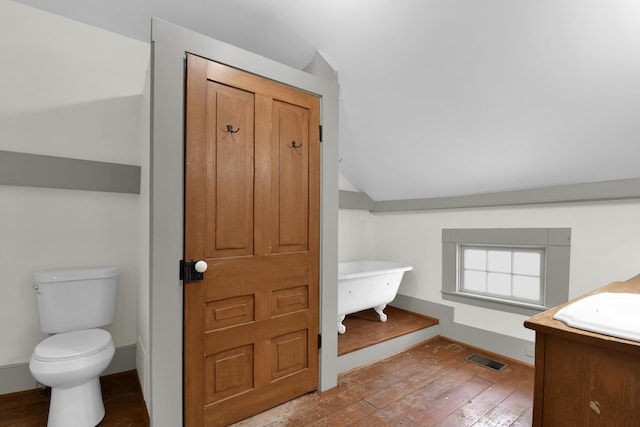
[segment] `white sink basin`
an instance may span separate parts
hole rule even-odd
[[[589,331],[640,342],[640,294],[603,292],[584,298],[561,309],[554,315],[554,319],[559,320],[572,327]]]

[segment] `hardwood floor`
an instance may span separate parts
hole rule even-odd
[[[101,377],[101,385],[106,414],[99,427],[134,427],[149,426],[149,420],[145,404],[143,400],[136,371],[125,372]],[[46,427],[50,395],[49,390],[45,391],[38,389],[4,395],[0,395],[0,427]]]
[[[387,426],[438,426],[442,427],[483,426],[531,426],[532,417],[534,368],[501,358],[437,337],[428,342],[385,359],[340,375],[337,387],[325,392],[313,392],[235,424],[236,427],[315,426],[341,426],[364,427]],[[106,415],[100,426],[149,426],[148,417],[135,370],[101,378]],[[0,427],[42,427],[46,425],[49,396],[38,389],[0,396]],[[472,353],[478,353],[509,364],[503,371],[496,372],[463,360]],[[397,330],[412,324],[417,319],[403,318],[407,313],[395,313],[389,313],[388,330]],[[379,322],[373,322],[366,314],[353,316],[353,321],[370,330],[364,334],[374,336],[381,330]],[[352,324],[348,329],[356,342],[357,327]]]
[[[464,361],[465,357],[473,353],[486,354],[462,345],[437,337],[421,345],[378,362],[341,375],[337,387],[322,393],[313,392],[233,425],[237,427],[288,426],[346,426],[359,427],[388,426],[438,426],[442,427],[481,426],[531,426],[533,398],[533,367],[509,361],[505,369],[499,372]]]

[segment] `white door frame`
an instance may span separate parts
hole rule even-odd
[[[320,390],[326,390],[337,385],[337,340],[336,327],[337,303],[338,225],[338,83],[323,79],[158,19],[152,18],[151,109],[150,228],[150,345],[149,354],[150,390],[149,404],[152,427],[173,427],[182,425],[183,416],[182,367],[183,288],[179,276],[178,266],[183,254],[184,151],[184,94],[185,52],[190,52],[297,88],[321,96],[321,122],[323,126],[323,141],[321,145],[321,225],[320,330],[323,336],[320,360]]]

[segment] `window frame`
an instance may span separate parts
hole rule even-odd
[[[568,301],[569,280],[571,228],[488,228],[486,229],[442,229],[442,258],[443,272],[442,295],[443,299],[486,308],[531,316]],[[475,247],[513,250],[519,248],[526,250],[542,250],[544,254],[544,269],[541,279],[541,302],[537,303],[480,293],[469,292],[462,289],[460,279],[463,269],[461,252],[463,247]]]

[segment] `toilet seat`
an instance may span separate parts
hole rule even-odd
[[[37,360],[47,362],[59,362],[72,360],[87,357],[100,352],[104,350],[112,345],[111,335],[107,331],[100,329],[89,329],[57,334],[45,339],[36,346],[32,357]]]

